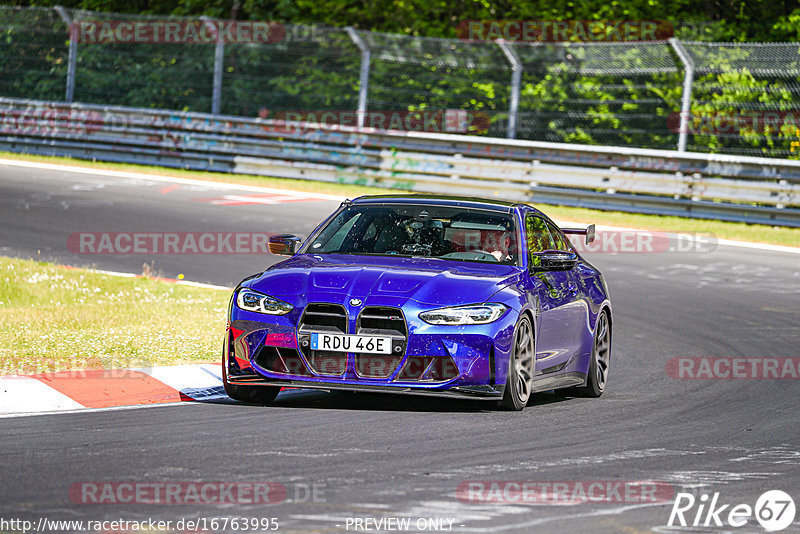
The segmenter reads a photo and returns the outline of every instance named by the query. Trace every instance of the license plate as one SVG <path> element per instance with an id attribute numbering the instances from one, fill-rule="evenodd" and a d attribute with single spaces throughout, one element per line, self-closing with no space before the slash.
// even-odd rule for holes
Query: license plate
<path id="1" fill-rule="evenodd" d="M 318 333 L 311 333 L 311 350 L 363 353 L 392 354 L 392 338 L 388 337 L 353 335 Z"/>

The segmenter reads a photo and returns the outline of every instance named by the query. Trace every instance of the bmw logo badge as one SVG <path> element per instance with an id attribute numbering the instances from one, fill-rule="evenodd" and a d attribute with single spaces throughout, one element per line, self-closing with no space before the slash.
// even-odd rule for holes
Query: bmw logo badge
<path id="1" fill-rule="evenodd" d="M 362 304 L 362 300 L 355 298 L 354 298 L 349 301 L 349 304 L 354 307 L 360 306 Z"/>

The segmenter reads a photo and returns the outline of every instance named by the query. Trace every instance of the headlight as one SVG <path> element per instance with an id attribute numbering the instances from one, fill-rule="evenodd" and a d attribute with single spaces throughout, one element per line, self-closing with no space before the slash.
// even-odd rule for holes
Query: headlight
<path id="1" fill-rule="evenodd" d="M 292 311 L 293 306 L 276 298 L 248 289 L 243 289 L 238 292 L 236 302 L 238 307 L 243 310 L 273 315 L 284 315 Z"/>
<path id="2" fill-rule="evenodd" d="M 497 303 L 488 303 L 488 304 L 464 306 L 445 308 L 424 312 L 419 314 L 420 319 L 430 324 L 441 325 L 487 324 L 499 319 L 507 309 L 505 305 Z"/>

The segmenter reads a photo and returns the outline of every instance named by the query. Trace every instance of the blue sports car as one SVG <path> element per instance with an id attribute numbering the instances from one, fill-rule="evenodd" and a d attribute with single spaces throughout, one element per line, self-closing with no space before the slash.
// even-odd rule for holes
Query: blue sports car
<path id="1" fill-rule="evenodd" d="M 271 237 L 269 251 L 289 258 L 239 283 L 231 298 L 223 357 L 223 379 L 226 392 L 234 399 L 259 403 L 271 403 L 282 387 L 388 392 L 495 400 L 508 409 L 522 410 L 534 392 L 564 388 L 571 395 L 599 397 L 607 385 L 611 351 L 612 308 L 602 274 L 578 254 L 564 233 L 585 234 L 587 244 L 594 239 L 594 225 L 584 229 L 559 229 L 547 216 L 529 205 L 490 200 L 425 195 L 385 196 L 364 196 L 344 203 L 303 242 L 292 234 Z"/>

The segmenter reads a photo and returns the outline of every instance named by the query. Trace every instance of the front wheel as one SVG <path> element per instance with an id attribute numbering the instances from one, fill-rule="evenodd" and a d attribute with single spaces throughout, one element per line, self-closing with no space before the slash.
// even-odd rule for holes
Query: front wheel
<path id="1" fill-rule="evenodd" d="M 592 357 L 587 375 L 587 380 L 584 386 L 570 389 L 568 392 L 576 396 L 596 398 L 602 395 L 607 384 L 611 353 L 611 329 L 607 311 L 603 310 L 598 319 L 595 335 Z"/>
<path id="2" fill-rule="evenodd" d="M 277 396 L 281 388 L 274 386 L 246 386 L 229 384 L 227 380 L 227 363 L 223 355 L 222 368 L 222 376 L 224 389 L 227 395 L 234 400 L 255 404 L 270 404 Z"/>
<path id="3" fill-rule="evenodd" d="M 525 408 L 531 395 L 534 359 L 535 350 L 533 329 L 529 317 L 525 314 L 517 325 L 512 352 L 509 359 L 508 377 L 501 405 L 508 410 L 520 411 Z"/>

